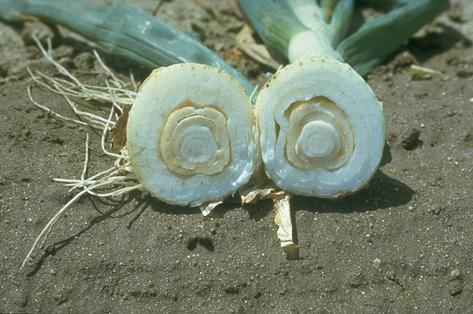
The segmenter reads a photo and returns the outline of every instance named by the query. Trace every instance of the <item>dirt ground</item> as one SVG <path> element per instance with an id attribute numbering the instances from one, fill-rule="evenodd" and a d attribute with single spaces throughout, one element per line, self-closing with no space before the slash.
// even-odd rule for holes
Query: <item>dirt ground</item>
<path id="1" fill-rule="evenodd" d="M 294 197 L 292 205 L 295 209 L 301 249 L 301 260 L 287 261 L 279 248 L 270 202 L 265 202 L 243 208 L 230 204 L 217 209 L 209 218 L 194 209 L 171 207 L 136 192 L 117 204 L 85 198 L 73 206 L 54 229 L 45 249 L 38 253 L 24 272 L 18 269 L 36 237 L 47 222 L 71 197 L 66 188 L 51 180 L 57 177 L 68 178 L 81 176 L 85 135 L 91 133 L 91 174 L 109 167 L 111 160 L 100 152 L 100 134 L 54 119 L 32 105 L 25 92 L 30 80 L 25 67 L 38 68 L 54 74 L 30 39 L 31 31 L 39 28 L 39 24 L 17 25 L 0 23 L 0 312 L 83 313 L 112 313 L 199 312 L 290 313 L 295 312 L 338 313 L 472 313 L 473 308 L 473 48 L 473 2 L 463 0 L 460 10 L 452 9 L 411 39 L 405 48 L 367 77 L 368 81 L 384 104 L 388 148 L 382 165 L 369 187 L 355 195 L 336 201 Z M 210 0 L 202 1 L 175 0 L 164 3 L 158 15 L 180 28 L 197 33 L 205 44 L 223 55 L 235 47 L 235 37 L 243 24 L 227 1 Z M 89 62 L 91 49 L 66 33 L 54 41 L 55 53 L 86 82 L 95 83 L 97 76 L 86 72 L 95 66 Z M 267 69 L 242 55 L 236 66 L 254 82 L 263 80 Z M 54 109 L 72 116 L 66 109 L 63 99 L 35 87 L 34 98 Z M 442 71 L 428 80 L 412 80 L 409 70 L 412 63 Z M 130 68 L 140 80 L 146 73 L 134 70 L 134 65 L 106 56 L 105 61 L 117 72 L 127 75 Z M 134 1 L 151 11 L 155 0 Z"/>

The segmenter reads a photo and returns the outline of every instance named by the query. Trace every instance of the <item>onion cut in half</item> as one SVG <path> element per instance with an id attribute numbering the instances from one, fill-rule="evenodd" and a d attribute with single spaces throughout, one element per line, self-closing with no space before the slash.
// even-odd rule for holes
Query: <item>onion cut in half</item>
<path id="1" fill-rule="evenodd" d="M 384 119 L 381 105 L 367 83 L 348 65 L 333 59 L 318 57 L 313 57 L 290 64 L 278 71 L 259 93 L 256 103 L 256 109 L 260 131 L 260 141 L 262 157 L 267 175 L 282 189 L 301 195 L 329 198 L 337 198 L 357 191 L 367 184 L 379 165 L 384 146 Z"/>
<path id="2" fill-rule="evenodd" d="M 210 202 L 218 201 L 235 192 L 249 181 L 258 164 L 257 141 L 255 121 L 248 94 L 237 80 L 222 70 L 201 64 L 186 63 L 173 65 L 155 70 L 143 83 L 130 112 L 127 127 L 127 149 L 132 167 L 145 189 L 155 197 L 170 204 L 196 206 Z"/>
<path id="3" fill-rule="evenodd" d="M 351 34 L 352 18 L 361 12 L 356 8 L 357 0 L 329 0 L 325 1 L 303 0 L 238 0 L 242 10 L 255 30 L 274 57 L 287 60 L 292 64 L 278 71 L 260 93 L 256 106 L 261 135 L 260 140 L 262 155 L 267 175 L 281 188 L 302 195 L 334 198 L 355 192 L 365 186 L 376 171 L 382 157 L 384 142 L 384 120 L 381 106 L 368 84 L 360 77 L 384 61 L 405 43 L 418 30 L 448 8 L 449 0 L 388 1 L 386 13 L 370 18 Z M 363 1 L 372 6 L 381 1 Z"/>

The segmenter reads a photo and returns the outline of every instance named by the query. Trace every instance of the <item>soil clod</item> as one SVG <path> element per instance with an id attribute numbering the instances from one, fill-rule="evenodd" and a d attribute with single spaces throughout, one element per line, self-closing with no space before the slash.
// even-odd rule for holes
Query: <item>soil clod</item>
<path id="1" fill-rule="evenodd" d="M 406 150 L 410 151 L 415 149 L 421 147 L 423 143 L 420 139 L 421 132 L 417 129 L 416 128 L 412 128 L 406 133 L 402 136 L 401 146 Z"/>
<path id="2" fill-rule="evenodd" d="M 448 285 L 449 293 L 452 296 L 456 296 L 462 293 L 464 288 L 464 283 L 462 274 L 457 268 L 450 273 L 450 277 Z"/>

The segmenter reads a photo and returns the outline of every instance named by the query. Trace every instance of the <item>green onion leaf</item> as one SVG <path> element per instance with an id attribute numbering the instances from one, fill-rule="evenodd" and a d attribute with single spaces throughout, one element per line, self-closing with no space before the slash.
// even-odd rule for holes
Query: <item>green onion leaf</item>
<path id="1" fill-rule="evenodd" d="M 340 0 L 334 10 L 330 22 L 331 40 L 334 46 L 337 46 L 343 39 L 346 35 L 350 27 L 354 11 L 354 0 Z"/>
<path id="2" fill-rule="evenodd" d="M 121 56 L 151 69 L 178 63 L 195 63 L 206 64 L 224 70 L 240 81 L 249 94 L 253 90 L 253 86 L 244 76 L 209 49 L 201 43 L 185 33 L 167 24 L 138 7 L 124 3 L 115 5 L 93 5 L 83 0 L 66 1 L 62 0 L 0 0 L 0 18 L 15 22 L 17 13 L 37 17 L 48 22 L 61 25 L 78 33 L 103 47 L 108 53 Z"/>
<path id="3" fill-rule="evenodd" d="M 401 4 L 385 15 L 373 18 L 369 20 L 354 33 L 341 42 L 337 49 L 345 61 L 351 65 L 356 71 L 362 75 L 368 72 L 376 66 L 380 64 L 389 56 L 407 42 L 412 35 L 424 25 L 430 22 L 440 13 L 448 8 L 448 0 L 425 0 L 407 1 L 403 0 Z"/>
<path id="4" fill-rule="evenodd" d="M 322 0 L 321 3 L 321 7 L 323 11 L 324 18 L 327 23 L 331 20 L 332 14 L 339 0 Z"/>
<path id="5" fill-rule="evenodd" d="M 309 29 L 300 22 L 296 16 L 287 0 L 239 0 L 240 6 L 252 25 L 267 47 L 276 58 L 281 59 L 286 59 L 290 40 L 298 33 Z"/>

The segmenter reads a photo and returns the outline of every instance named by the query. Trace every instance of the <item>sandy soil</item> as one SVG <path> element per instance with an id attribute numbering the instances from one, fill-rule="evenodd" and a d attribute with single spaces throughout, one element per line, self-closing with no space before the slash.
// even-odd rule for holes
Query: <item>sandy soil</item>
<path id="1" fill-rule="evenodd" d="M 387 148 L 384 163 L 368 188 L 353 196 L 337 201 L 295 197 L 292 204 L 296 211 L 302 259 L 288 262 L 280 250 L 269 202 L 243 208 L 231 204 L 218 209 L 209 217 L 203 217 L 198 210 L 171 207 L 137 192 L 118 203 L 105 203 L 89 198 L 83 199 L 66 214 L 51 234 L 47 248 L 38 253 L 23 273 L 18 269 L 34 239 L 54 213 L 70 199 L 65 188 L 51 181 L 56 177 L 79 177 L 82 168 L 85 133 L 91 132 L 91 173 L 107 168 L 111 161 L 101 153 L 98 133 L 57 120 L 32 106 L 25 91 L 28 83 L 27 66 L 54 73 L 28 37 L 33 29 L 46 29 L 35 23 L 24 26 L 0 23 L 0 312 L 84 313 L 211 312 L 285 313 L 290 312 L 349 313 L 412 312 L 473 312 L 473 46 L 473 2 L 463 0 L 459 16 L 450 11 L 428 26 L 391 60 L 368 76 L 368 81 L 384 104 L 387 127 Z M 210 6 L 206 9 L 183 0 L 164 3 L 159 14 L 184 30 L 196 32 L 208 46 L 223 54 L 234 47 L 236 34 L 243 22 L 233 13 L 227 1 L 199 1 Z M 99 78 L 88 73 L 95 65 L 89 61 L 91 49 L 67 34 L 55 40 L 55 53 L 85 81 L 93 83 Z M 38 101 L 69 115 L 61 98 L 36 87 L 34 94 Z M 235 65 L 255 82 L 263 79 L 261 73 L 268 70 L 243 57 Z M 412 80 L 408 70 L 411 62 L 443 72 L 429 80 Z M 104 60 L 124 76 L 131 68 L 141 80 L 145 72 L 134 70 L 132 65 L 108 56 Z M 151 11 L 155 2 L 151 0 L 136 1 Z"/>

